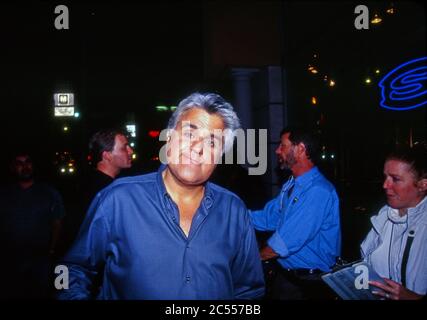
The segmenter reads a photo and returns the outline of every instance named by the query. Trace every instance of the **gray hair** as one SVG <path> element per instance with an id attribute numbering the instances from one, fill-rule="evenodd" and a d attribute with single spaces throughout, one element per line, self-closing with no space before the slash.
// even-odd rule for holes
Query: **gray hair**
<path id="1" fill-rule="evenodd" d="M 175 129 L 183 114 L 189 110 L 195 108 L 199 108 L 204 110 L 210 114 L 214 114 L 220 116 L 224 122 L 224 127 L 227 131 L 225 139 L 224 153 L 228 151 L 232 147 L 236 130 L 240 128 L 240 121 L 233 108 L 232 105 L 219 95 L 214 93 L 200 93 L 196 92 L 185 98 L 180 102 L 177 108 L 170 118 L 168 123 L 167 130 Z"/>

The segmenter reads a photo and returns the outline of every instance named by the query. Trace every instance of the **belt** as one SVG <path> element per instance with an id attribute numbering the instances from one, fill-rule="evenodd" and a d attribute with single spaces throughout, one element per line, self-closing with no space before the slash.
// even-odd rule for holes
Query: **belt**
<path id="1" fill-rule="evenodd" d="M 280 268 L 281 272 L 285 274 L 296 276 L 301 276 L 318 275 L 322 273 L 323 273 L 323 271 L 319 269 L 294 269 Z"/>

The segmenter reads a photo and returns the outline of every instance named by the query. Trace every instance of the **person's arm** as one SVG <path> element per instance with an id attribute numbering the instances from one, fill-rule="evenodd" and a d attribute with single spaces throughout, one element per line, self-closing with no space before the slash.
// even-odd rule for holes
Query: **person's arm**
<path id="1" fill-rule="evenodd" d="M 425 297 L 425 296 L 416 293 L 408 289 L 402 285 L 394 281 L 389 279 L 383 278 L 386 283 L 382 283 L 377 281 L 369 281 L 370 286 L 371 285 L 379 288 L 383 290 L 375 290 L 371 292 L 374 294 L 383 297 L 387 299 L 396 300 L 419 300 Z"/>
<path id="2" fill-rule="evenodd" d="M 254 230 L 247 214 L 245 211 L 245 216 L 242 236 L 238 253 L 233 261 L 232 268 L 234 287 L 234 299 L 259 299 L 263 297 L 265 292 L 265 287 L 262 267 Z"/>
<path id="3" fill-rule="evenodd" d="M 251 221 L 255 229 L 262 231 L 271 231 L 275 230 L 278 224 L 281 214 L 281 210 L 280 205 L 281 193 L 275 198 L 274 198 L 268 202 L 262 210 L 249 210 Z"/>
<path id="4" fill-rule="evenodd" d="M 323 224 L 325 219 L 329 219 L 328 223 L 335 223 L 339 224 L 339 201 L 335 191 L 319 187 L 309 189 L 303 197 L 293 204 L 294 208 L 288 211 L 283 222 L 267 242 L 271 249 L 281 257 L 287 257 L 297 252 L 317 235 Z"/>
<path id="5" fill-rule="evenodd" d="M 69 288 L 58 292 L 57 298 L 61 300 L 81 300 L 93 298 L 91 293 L 93 292 L 92 288 L 94 279 L 104 266 L 106 257 L 107 248 L 110 238 L 110 230 L 109 223 L 106 217 L 106 207 L 111 209 L 112 204 L 105 203 L 108 201 L 98 201 L 102 197 L 98 197 L 94 201 L 89 209 L 88 215 L 84 221 L 82 227 L 76 240 L 72 247 L 59 264 L 67 266 L 69 273 Z"/>

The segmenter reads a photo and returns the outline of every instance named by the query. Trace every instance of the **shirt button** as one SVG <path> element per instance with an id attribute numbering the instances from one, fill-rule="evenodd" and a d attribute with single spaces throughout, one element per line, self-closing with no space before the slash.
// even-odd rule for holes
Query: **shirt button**
<path id="1" fill-rule="evenodd" d="M 190 281 L 190 276 L 186 276 L 186 283 L 189 283 Z"/>

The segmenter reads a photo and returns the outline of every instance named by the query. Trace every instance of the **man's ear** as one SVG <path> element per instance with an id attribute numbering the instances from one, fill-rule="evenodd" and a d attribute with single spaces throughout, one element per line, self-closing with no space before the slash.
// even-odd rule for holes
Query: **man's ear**
<path id="1" fill-rule="evenodd" d="M 300 156 L 306 157 L 306 147 L 304 143 L 302 142 L 300 142 L 297 146 L 298 156 L 299 156 L 302 157 Z"/>
<path id="2" fill-rule="evenodd" d="M 422 179 L 417 182 L 417 186 L 419 190 L 419 191 L 424 192 L 426 192 L 427 190 L 427 178 L 423 178 L 425 179 Z"/>
<path id="3" fill-rule="evenodd" d="M 109 161 L 107 162 L 111 161 L 112 157 L 111 152 L 107 151 L 103 151 L 102 154 L 102 160 Z"/>

